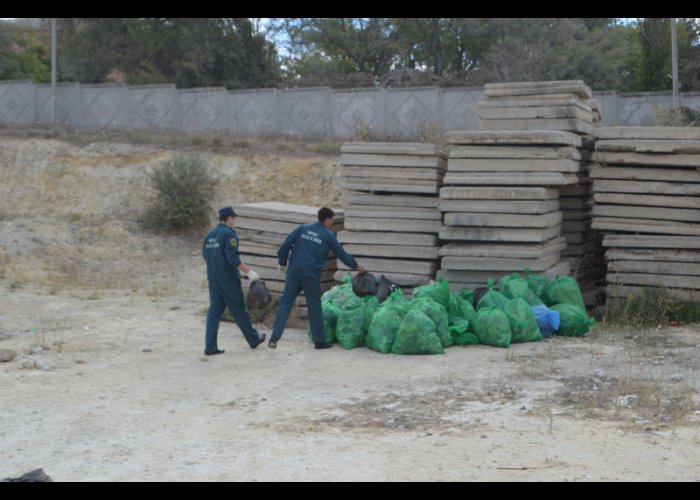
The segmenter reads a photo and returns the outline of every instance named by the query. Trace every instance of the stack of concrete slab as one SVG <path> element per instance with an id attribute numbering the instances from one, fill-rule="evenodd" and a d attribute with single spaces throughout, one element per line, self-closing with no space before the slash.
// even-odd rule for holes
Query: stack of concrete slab
<path id="1" fill-rule="evenodd" d="M 630 234 L 607 234 L 602 241 L 606 250 L 605 256 L 608 263 L 607 286 L 608 301 L 622 301 L 645 287 L 656 287 L 668 289 L 675 296 L 683 300 L 700 301 L 700 236 L 681 236 Z"/>
<path id="2" fill-rule="evenodd" d="M 594 114 L 591 99 L 592 91 L 583 81 L 577 80 L 562 81 L 522 82 L 485 84 L 483 97 L 478 103 L 479 126 L 480 130 L 553 130 L 573 132 L 579 134 L 591 134 L 594 128 Z"/>
<path id="3" fill-rule="evenodd" d="M 446 142 L 451 145 L 447 172 L 440 194 L 440 210 L 445 218 L 439 234 L 446 243 L 439 251 L 442 258 L 440 274 L 449 281 L 453 289 L 483 286 L 489 277 L 497 278 L 526 269 L 550 276 L 570 273 L 569 261 L 560 259 L 567 242 L 561 236 L 562 213 L 559 202 L 559 188 L 579 183 L 581 139 L 575 134 L 556 131 L 480 131 L 476 132 L 454 132 L 446 135 Z"/>
<path id="4" fill-rule="evenodd" d="M 604 243 L 608 265 L 608 283 L 611 291 L 620 290 L 618 285 L 661 286 L 686 290 L 700 290 L 700 275 L 697 260 L 700 252 L 700 129 L 686 128 L 641 128 L 612 127 L 598 129 L 595 158 L 600 165 L 592 169 L 595 202 L 593 227 L 607 234 Z M 637 235 L 633 246 L 616 247 L 621 240 L 628 246 L 632 240 L 631 234 Z"/>
<path id="5" fill-rule="evenodd" d="M 284 277 L 277 269 L 278 261 L 277 252 L 287 236 L 301 224 L 317 222 L 318 207 L 272 202 L 237 205 L 235 209 L 239 216 L 235 227 L 240 239 L 241 260 L 259 274 L 273 295 L 279 296 L 284 288 Z M 320 277 L 323 292 L 335 285 L 333 276 L 337 269 L 336 257 L 330 251 Z M 344 215 L 342 210 L 334 210 L 336 214 L 332 230 L 337 233 L 343 229 Z M 301 317 L 307 317 L 304 297 L 300 296 L 297 300 L 297 314 Z M 249 286 L 248 280 L 243 279 L 243 284 L 246 291 Z"/>
<path id="6" fill-rule="evenodd" d="M 341 187 L 345 189 L 345 230 L 339 234 L 339 240 L 347 251 L 352 255 L 370 272 L 378 276 L 383 274 L 407 291 L 434 279 L 438 264 L 438 235 L 442 217 L 438 208 L 438 195 L 447 166 L 447 151 L 434 145 L 422 143 L 366 143 L 354 142 L 344 144 L 341 149 L 342 157 Z M 348 269 L 339 260 L 336 278 L 339 282 Z"/>

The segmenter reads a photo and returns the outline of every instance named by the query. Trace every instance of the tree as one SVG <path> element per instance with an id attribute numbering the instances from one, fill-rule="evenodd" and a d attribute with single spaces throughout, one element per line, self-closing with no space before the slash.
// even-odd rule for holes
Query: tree
<path id="1" fill-rule="evenodd" d="M 46 41 L 42 39 L 42 32 L 33 26 L 24 26 L 14 23 L 0 21 L 0 80 L 31 79 L 39 84 L 50 80 L 50 62 L 47 55 Z"/>

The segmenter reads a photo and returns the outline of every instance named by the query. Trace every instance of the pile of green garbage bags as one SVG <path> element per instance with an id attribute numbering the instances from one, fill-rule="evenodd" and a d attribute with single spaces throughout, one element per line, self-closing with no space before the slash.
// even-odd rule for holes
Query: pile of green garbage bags
<path id="1" fill-rule="evenodd" d="M 449 346 L 483 344 L 506 348 L 512 343 L 539 341 L 555 333 L 566 336 L 581 336 L 587 333 L 594 324 L 594 319 L 588 317 L 578 283 L 571 276 L 557 276 L 552 282 L 543 276 L 531 274 L 527 269 L 522 276 L 517 273 L 500 278 L 497 287 L 493 280 L 489 280 L 486 288 L 479 291 L 478 301 L 474 303 L 475 291 L 463 288 L 457 293 L 450 292 L 448 281 L 441 277 L 434 281 L 414 289 L 412 299 L 407 298 L 400 289 L 391 292 L 382 302 L 374 295 L 359 297 L 354 294 L 349 276 L 340 284 L 322 295 L 325 342 L 338 342 L 345 350 L 364 345 L 381 353 L 410 354 L 441 354 Z"/>

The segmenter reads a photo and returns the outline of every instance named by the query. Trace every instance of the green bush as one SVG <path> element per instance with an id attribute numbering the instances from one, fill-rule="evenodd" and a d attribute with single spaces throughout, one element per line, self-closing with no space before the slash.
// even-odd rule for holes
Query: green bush
<path id="1" fill-rule="evenodd" d="M 158 231 L 182 231 L 206 224 L 209 220 L 211 210 L 208 201 L 215 184 L 203 159 L 195 155 L 187 156 L 177 155 L 171 160 L 166 162 L 149 176 L 153 187 L 158 194 L 152 205 L 148 207 L 141 223 L 148 229 Z"/>
<path id="2" fill-rule="evenodd" d="M 613 322 L 617 321 L 635 326 L 647 326 L 666 325 L 674 320 L 683 323 L 694 323 L 700 321 L 700 303 L 692 301 L 684 301 L 674 296 L 671 290 L 665 288 L 643 287 L 629 295 L 621 307 L 609 308 L 606 319 Z"/>

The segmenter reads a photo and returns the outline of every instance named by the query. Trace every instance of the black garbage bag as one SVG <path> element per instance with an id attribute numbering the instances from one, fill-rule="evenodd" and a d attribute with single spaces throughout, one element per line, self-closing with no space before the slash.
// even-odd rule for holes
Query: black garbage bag
<path id="1" fill-rule="evenodd" d="M 485 287 L 480 287 L 473 290 L 473 304 L 475 308 L 476 308 L 478 304 L 481 299 L 489 290 L 489 288 Z"/>
<path id="2" fill-rule="evenodd" d="M 3 478 L 0 482 L 53 482 L 52 478 L 46 474 L 42 468 L 40 468 L 31 471 L 19 477 L 13 478 Z"/>
<path id="3" fill-rule="evenodd" d="M 380 303 L 383 303 L 390 294 L 396 290 L 401 289 L 398 285 L 382 275 L 380 278 L 379 284 L 377 286 L 376 295 Z"/>
<path id="4" fill-rule="evenodd" d="M 351 280 L 353 292 L 359 297 L 370 296 L 376 295 L 377 291 L 376 283 L 373 275 L 368 272 L 363 273 L 359 273 Z"/>
<path id="5" fill-rule="evenodd" d="M 271 294 L 263 280 L 255 280 L 250 286 L 247 296 L 246 305 L 249 310 L 262 310 L 271 302 L 272 298 Z"/>

